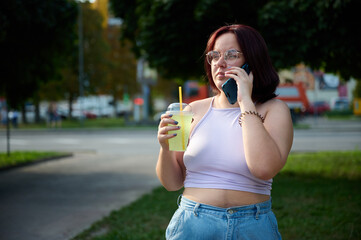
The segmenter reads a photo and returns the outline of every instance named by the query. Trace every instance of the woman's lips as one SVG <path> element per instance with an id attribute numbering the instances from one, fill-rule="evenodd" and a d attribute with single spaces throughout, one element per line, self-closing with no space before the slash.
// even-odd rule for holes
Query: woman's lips
<path id="1" fill-rule="evenodd" d="M 215 75 L 217 76 L 224 77 L 225 75 L 225 73 L 223 72 L 219 72 Z"/>
<path id="2" fill-rule="evenodd" d="M 218 72 L 216 75 L 217 78 L 221 80 L 223 80 L 227 77 L 225 77 L 225 73 L 223 72 Z"/>

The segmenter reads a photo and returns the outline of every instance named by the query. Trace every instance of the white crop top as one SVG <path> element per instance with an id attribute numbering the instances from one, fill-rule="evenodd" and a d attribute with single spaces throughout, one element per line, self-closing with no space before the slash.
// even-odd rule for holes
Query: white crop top
<path id="1" fill-rule="evenodd" d="M 200 188 L 212 188 L 244 191 L 261 194 L 270 195 L 272 184 L 272 179 L 266 181 L 255 177 L 250 172 L 246 162 L 243 145 L 242 128 L 238 123 L 238 119 L 241 113 L 239 108 L 218 109 L 212 107 L 214 98 L 212 99 L 210 108 L 200 121 L 195 127 L 191 134 L 188 147 L 184 154 L 184 163 L 186 167 L 186 176 L 184 184 L 185 188 L 191 187 Z"/>

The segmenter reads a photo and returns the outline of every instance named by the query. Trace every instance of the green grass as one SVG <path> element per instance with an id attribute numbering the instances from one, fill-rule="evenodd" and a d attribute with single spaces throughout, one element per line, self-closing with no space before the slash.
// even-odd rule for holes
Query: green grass
<path id="1" fill-rule="evenodd" d="M 82 121 L 77 119 L 67 120 L 62 120 L 61 124 L 61 128 L 67 128 L 65 129 L 72 128 L 127 128 L 135 126 L 136 128 L 143 127 L 152 126 L 152 127 L 156 126 L 156 123 L 150 123 L 146 124 L 142 123 L 137 124 L 134 122 L 126 122 L 124 118 L 98 118 L 94 119 L 85 119 Z M 44 122 L 40 123 L 36 123 L 20 124 L 19 127 L 21 129 L 46 128 L 52 128 L 49 126 Z"/>
<path id="2" fill-rule="evenodd" d="M 273 208 L 278 220 L 280 231 L 284 239 L 361 239 L 361 233 L 361 151 L 351 151 L 349 152 L 330 152 L 308 153 L 291 154 L 285 167 L 279 175 L 274 180 L 272 194 L 273 200 Z"/>
<path id="3" fill-rule="evenodd" d="M 67 120 L 62 120 L 61 123 L 61 128 L 82 128 L 80 127 L 89 128 L 106 128 L 119 127 L 123 127 L 125 126 L 125 122 L 123 118 L 98 118 L 96 119 L 85 119 L 81 121 L 77 119 Z M 40 123 L 35 123 L 21 124 L 20 123 L 19 128 L 51 128 L 44 122 Z"/>
<path id="4" fill-rule="evenodd" d="M 293 129 L 310 129 L 310 125 L 308 124 L 298 123 L 294 123 L 293 127 L 295 128 Z"/>
<path id="5" fill-rule="evenodd" d="M 67 128 L 76 128 L 80 127 L 91 128 L 106 128 L 123 127 L 125 126 L 125 122 L 123 118 L 99 118 L 95 119 L 84 119 L 83 121 L 77 120 L 66 120 L 62 122 L 62 127 Z"/>
<path id="6" fill-rule="evenodd" d="M 355 116 L 352 109 L 349 109 L 345 110 L 335 110 L 329 111 L 324 114 L 327 118 L 337 120 L 348 120 L 354 118 Z"/>
<path id="7" fill-rule="evenodd" d="M 361 151 L 356 151 L 342 152 L 296 153 L 291 154 L 285 167 L 274 179 L 272 194 L 273 210 L 278 219 L 279 229 L 284 239 L 300 240 L 325 239 L 348 239 L 352 240 L 361 239 Z M 175 192 L 168 192 L 160 186 L 151 193 L 144 196 L 131 204 L 112 213 L 103 219 L 95 223 L 88 229 L 76 236 L 73 240 L 121 240 L 142 239 L 146 240 L 159 239 L 164 239 L 165 230 L 170 219 L 177 207 L 176 200 L 181 191 Z"/>
<path id="8" fill-rule="evenodd" d="M 59 157 L 65 155 L 66 155 L 66 153 L 54 152 L 50 152 L 30 151 L 12 151 L 14 152 L 10 152 L 10 156 L 7 155 L 7 153 L 1 152 L 0 155 L 0 169 L 10 167 L 27 163 L 34 162 L 45 159 L 53 157 Z"/>

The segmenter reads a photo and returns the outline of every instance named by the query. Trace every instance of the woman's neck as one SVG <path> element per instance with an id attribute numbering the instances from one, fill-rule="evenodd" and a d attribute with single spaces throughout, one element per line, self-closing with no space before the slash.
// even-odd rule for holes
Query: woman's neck
<path id="1" fill-rule="evenodd" d="M 224 109 L 225 108 L 239 108 L 239 105 L 237 101 L 235 104 L 231 105 L 228 100 L 224 93 L 220 93 L 216 95 L 213 103 L 213 107 L 216 108 Z"/>

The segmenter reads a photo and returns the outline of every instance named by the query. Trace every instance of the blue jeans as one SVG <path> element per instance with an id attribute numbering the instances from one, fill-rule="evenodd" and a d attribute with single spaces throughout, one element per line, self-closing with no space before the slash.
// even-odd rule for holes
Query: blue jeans
<path id="1" fill-rule="evenodd" d="M 171 240 L 237 240 L 241 239 L 263 240 L 282 239 L 278 229 L 277 221 L 271 209 L 271 200 L 253 205 L 248 205 L 239 207 L 223 208 L 197 203 L 182 196 L 182 198 L 179 207 L 173 216 L 166 231 L 166 239 Z"/>

